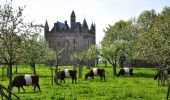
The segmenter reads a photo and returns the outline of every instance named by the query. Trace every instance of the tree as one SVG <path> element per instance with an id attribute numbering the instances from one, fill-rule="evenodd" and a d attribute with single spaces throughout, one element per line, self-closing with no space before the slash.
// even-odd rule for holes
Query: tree
<path id="1" fill-rule="evenodd" d="M 102 46 L 100 51 L 101 51 L 100 55 L 102 55 L 109 63 L 113 65 L 113 75 L 116 75 L 116 67 L 118 64 L 122 67 L 125 60 L 130 60 L 133 56 L 135 42 L 138 36 L 138 33 L 137 28 L 134 23 L 133 21 L 128 21 L 128 22 L 121 20 L 117 22 L 112 26 L 109 25 L 109 28 L 105 28 L 107 29 L 104 31 L 106 34 L 101 44 Z M 125 44 L 127 45 L 124 45 Z"/>
<path id="2" fill-rule="evenodd" d="M 159 19 L 156 24 L 155 30 L 159 32 L 160 34 L 164 34 L 163 35 L 166 40 L 164 44 L 165 47 L 164 48 L 166 48 L 166 52 L 165 50 L 164 53 L 166 54 L 166 58 L 164 62 L 164 64 L 167 68 L 167 66 L 170 67 L 170 16 L 169 18 L 170 14 L 170 7 L 165 7 L 162 12 L 158 15 L 158 19 Z M 163 49 L 164 51 L 165 49 Z"/>
<path id="3" fill-rule="evenodd" d="M 99 55 L 98 47 L 96 45 L 92 45 L 87 49 L 86 54 L 86 60 L 87 64 L 89 62 L 93 63 L 90 65 L 94 65 L 95 63 L 95 66 L 98 66 L 98 61 L 100 56 Z"/>
<path id="4" fill-rule="evenodd" d="M 83 65 L 87 65 L 89 61 L 90 62 L 96 61 L 95 60 L 97 56 L 97 47 L 95 45 L 91 45 L 87 50 L 80 52 L 73 52 L 71 56 L 71 60 L 76 64 L 79 66 L 79 78 L 82 78 Z"/>
<path id="5" fill-rule="evenodd" d="M 79 78 L 82 78 L 83 65 L 84 65 L 86 57 L 86 52 L 73 52 L 71 56 L 71 60 L 76 63 L 79 67 Z"/>
<path id="6" fill-rule="evenodd" d="M 106 59 L 113 67 L 113 75 L 116 75 L 116 68 L 121 57 L 121 55 L 127 55 L 128 41 L 122 40 L 115 40 L 117 41 L 113 41 L 113 43 L 108 46 L 105 46 L 100 49 L 100 55 Z"/>
<path id="7" fill-rule="evenodd" d="M 45 61 L 50 59 L 54 57 L 52 57 L 53 55 L 53 53 L 54 51 L 48 47 L 48 44 L 43 37 L 42 37 L 37 33 L 33 33 L 35 34 L 32 34 L 25 40 L 24 53 L 25 62 L 29 63 L 30 65 L 33 69 L 33 73 L 36 74 L 35 65 L 36 63 L 40 63 L 45 62 Z"/>
<path id="8" fill-rule="evenodd" d="M 140 29 L 142 29 L 142 31 L 147 31 L 151 29 L 154 25 L 155 20 L 157 15 L 156 14 L 155 10 L 151 10 L 149 11 L 150 10 L 146 10 L 142 12 L 139 16 L 137 20 L 137 24 Z"/>
<path id="9" fill-rule="evenodd" d="M 59 62 L 61 62 L 61 59 L 63 54 L 62 53 L 64 52 L 64 48 L 57 48 L 57 47 L 53 49 L 54 51 L 54 58 L 50 60 L 55 62 L 52 63 L 54 63 L 56 68 L 55 71 L 55 78 L 56 80 L 55 81 L 57 85 L 59 84 L 58 81 L 59 75 L 58 77 L 59 73 L 58 75 L 58 69 L 59 71 L 58 66 Z M 53 79 L 53 78 L 52 77 L 52 79 Z"/>
<path id="10" fill-rule="evenodd" d="M 159 65 L 166 67 L 167 66 L 167 62 L 170 61 L 169 58 L 170 60 L 170 47 L 169 43 L 170 39 L 170 20 L 169 15 L 170 17 L 170 8 L 166 7 L 165 7 L 163 11 L 160 14 L 156 15 L 155 12 L 150 12 L 150 17 L 145 15 L 145 16 L 142 17 L 149 19 L 149 20 L 150 21 L 146 20 L 140 23 L 146 23 L 151 22 L 151 25 L 148 25 L 153 27 L 148 28 L 147 31 L 140 31 L 139 39 L 138 39 L 136 47 L 137 48 L 136 57 L 137 58 L 139 58 L 143 60 L 146 60 L 154 62 L 159 63 Z M 147 28 L 143 27 L 139 27 L 142 28 L 139 30 L 144 30 Z M 140 17 L 137 19 L 139 20 L 142 18 Z M 154 18 L 153 16 L 154 14 Z M 138 26 L 140 26 L 139 24 Z M 150 18 L 147 18 L 148 17 Z"/>
<path id="11" fill-rule="evenodd" d="M 26 31 L 25 25 L 27 25 L 23 23 L 23 20 L 22 13 L 24 9 L 24 7 L 18 7 L 17 11 L 12 8 L 12 2 L 10 2 L 5 4 L 4 5 L 4 6 L 0 8 L 0 59 L 1 63 L 3 63 L 7 64 L 10 70 L 9 71 L 10 75 L 9 76 L 9 89 L 11 92 L 12 85 L 12 65 L 16 63 L 21 57 L 23 49 L 22 48 L 22 41 L 25 37 L 25 29 Z M 11 93 L 10 91 L 9 94 L 9 98 L 11 98 Z"/>

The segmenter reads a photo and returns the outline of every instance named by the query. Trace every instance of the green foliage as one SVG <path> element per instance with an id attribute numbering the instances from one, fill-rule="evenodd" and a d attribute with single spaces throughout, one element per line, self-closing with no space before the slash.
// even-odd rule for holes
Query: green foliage
<path id="1" fill-rule="evenodd" d="M 156 14 L 155 10 L 152 10 L 148 11 L 150 10 L 146 10 L 142 12 L 139 16 L 137 22 L 138 27 L 144 31 L 147 31 L 153 27 L 154 25 L 155 20 L 157 15 Z"/>
<path id="2" fill-rule="evenodd" d="M 137 44 L 137 48 L 136 51 L 137 49 L 136 55 L 138 59 L 142 59 L 155 62 L 161 63 L 165 61 L 166 59 L 166 57 L 167 53 L 165 53 L 167 50 L 167 48 L 165 48 L 166 46 L 165 47 L 166 43 L 165 45 L 166 40 L 163 35 L 160 34 L 156 32 L 146 32 L 142 34 L 139 37 Z"/>
<path id="3" fill-rule="evenodd" d="M 137 29 L 133 24 L 132 22 L 128 21 L 128 22 L 121 20 L 115 23 L 115 24 L 111 26 L 110 24 L 109 27 L 106 28 L 106 30 L 104 30 L 105 34 L 104 38 L 101 44 L 102 44 L 102 46 L 108 45 L 112 44 L 113 41 L 123 39 L 121 40 L 131 41 L 135 40 L 137 37 Z"/>
<path id="4" fill-rule="evenodd" d="M 106 33 L 104 38 L 102 42 L 102 48 L 106 48 L 107 47 L 111 48 L 112 43 L 114 43 L 114 41 L 122 39 L 128 41 L 128 47 L 124 52 L 123 57 L 127 58 L 125 59 L 127 60 L 134 59 L 147 60 L 153 62 L 159 63 L 161 65 L 165 67 L 170 66 L 170 19 L 170 7 L 165 7 L 162 12 L 161 11 L 158 15 L 155 11 L 156 10 L 146 10 L 141 13 L 137 19 L 138 20 L 130 21 L 123 21 L 121 20 L 115 23 L 113 26 L 109 25 L 109 26 L 104 32 Z M 117 62 L 120 62 L 119 55 L 121 59 L 122 52 L 121 55 L 119 52 L 118 56 L 114 56 L 114 59 L 117 59 Z M 125 53 L 125 51 L 128 51 L 128 53 Z M 111 52 L 115 52 L 113 51 L 108 51 Z"/>
<path id="5" fill-rule="evenodd" d="M 142 13 L 141 14 L 138 19 L 139 33 L 140 33 L 139 38 L 136 45 L 136 58 L 137 58 L 150 61 L 159 63 L 159 64 L 164 66 L 164 67 L 168 66 L 169 60 L 170 62 L 170 56 L 169 58 L 170 52 L 170 47 L 169 43 L 170 37 L 169 32 L 170 34 L 170 17 L 169 19 L 170 8 L 167 7 L 166 6 L 160 14 L 156 14 L 154 10 L 149 11 L 145 11 Z"/>
<path id="6" fill-rule="evenodd" d="M 13 89 L 12 88 L 12 65 L 16 63 L 21 59 L 23 52 L 23 47 L 22 49 L 23 44 L 22 40 L 23 41 L 26 35 L 27 26 L 28 25 L 24 23 L 22 13 L 24 9 L 24 7 L 18 7 L 17 11 L 16 9 L 15 11 L 12 6 L 12 1 L 8 2 L 7 0 L 6 3 L 7 4 L 2 5 L 2 8 L 0 5 L 0 63 L 4 63 L 8 65 L 9 69 L 9 90 Z M 11 93 L 9 93 L 9 98 L 11 98 Z"/>
<path id="7" fill-rule="evenodd" d="M 25 35 L 25 26 L 24 26 L 22 13 L 24 9 L 24 7 L 20 7 L 16 10 L 12 9 L 11 2 L 1 6 L 0 9 L 0 62 L 5 63 L 9 65 L 9 64 L 13 64 L 17 62 L 20 58 L 22 53 L 22 42 L 23 38 Z"/>
<path id="8" fill-rule="evenodd" d="M 134 45 L 138 36 L 137 32 L 137 28 L 135 26 L 132 21 L 125 21 L 121 20 L 117 22 L 112 26 L 109 25 L 109 28 L 106 28 L 105 33 L 106 34 L 101 44 L 102 44 L 101 50 L 100 51 L 100 55 L 108 61 L 113 67 L 113 72 L 115 76 L 116 74 L 116 66 L 119 64 L 122 68 L 123 66 L 124 61 L 128 61 L 128 60 L 132 59 L 134 50 Z"/>
<path id="9" fill-rule="evenodd" d="M 85 65 L 85 63 L 96 58 L 97 56 L 98 51 L 96 50 L 98 50 L 96 46 L 97 45 L 91 45 L 87 50 L 80 52 L 73 52 L 71 56 L 71 60 L 80 65 Z"/>
<path id="10" fill-rule="evenodd" d="M 86 52 L 73 52 L 71 56 L 71 60 L 75 62 L 76 64 L 83 65 L 83 64 L 86 60 Z"/>
<path id="11" fill-rule="evenodd" d="M 94 61 L 96 59 L 98 51 L 96 50 L 98 50 L 96 46 L 97 45 L 91 45 L 87 50 L 79 52 L 73 52 L 71 55 L 71 59 L 74 63 L 74 65 L 78 65 L 79 71 L 79 78 L 82 78 L 83 65 L 87 65 L 89 63 L 87 62 Z"/>
<path id="12" fill-rule="evenodd" d="M 77 80 L 77 84 L 73 84 L 72 85 L 70 77 L 65 79 L 66 83 L 62 83 L 61 85 L 51 85 L 51 76 L 50 78 L 51 73 L 49 72 L 51 72 L 50 68 L 40 65 L 36 65 L 37 71 L 37 73 L 40 77 L 40 86 L 42 91 L 40 93 L 37 89 L 34 93 L 33 91 L 33 87 L 32 86 L 26 87 L 25 85 L 24 89 L 27 91 L 23 92 L 22 88 L 19 94 L 18 90 L 15 86 L 12 91 L 17 94 L 16 95 L 20 96 L 21 100 L 73 100 L 97 100 L 95 99 L 104 100 L 111 100 L 109 99 L 116 100 L 164 100 L 166 97 L 167 90 L 167 86 L 159 86 L 157 85 L 157 81 L 153 80 L 153 76 L 154 76 L 156 70 L 147 68 L 148 69 L 140 68 L 135 68 L 134 71 L 134 77 L 129 77 L 131 76 L 127 75 L 124 77 L 122 76 L 118 78 L 118 77 L 113 78 L 112 75 L 112 68 L 105 68 L 106 72 L 106 82 L 102 82 L 100 81 L 100 77 L 94 77 L 94 81 L 92 78 L 87 79 L 89 80 L 79 79 Z M 30 67 L 27 67 L 23 65 L 22 66 L 20 65 L 18 70 L 19 74 L 24 73 L 30 73 L 31 71 Z M 9 81 L 5 80 L 0 82 L 6 87 L 8 86 L 8 82 Z M 87 71 L 88 73 L 88 69 L 84 69 L 83 73 L 83 77 Z M 67 68 L 61 66 L 58 68 L 62 69 Z M 13 97 L 11 97 L 15 100 L 17 98 Z M 0 76 L 1 74 L 1 68 L 0 70 Z M 16 74 L 13 75 L 16 76 Z M 105 66 L 100 66 L 103 67 Z"/>
<path id="13" fill-rule="evenodd" d="M 30 37 L 29 37 L 25 40 L 24 53 L 24 57 L 25 61 L 23 62 L 32 63 L 41 63 L 52 58 L 55 58 L 53 57 L 54 55 L 54 51 L 48 47 L 48 44 L 43 37 L 42 38 L 39 34 L 35 33 L 35 34 L 30 35 Z"/>
<path id="14" fill-rule="evenodd" d="M 86 53 L 86 56 L 87 60 L 91 60 L 96 59 L 98 53 L 98 49 L 96 45 L 91 45 L 88 49 Z"/>

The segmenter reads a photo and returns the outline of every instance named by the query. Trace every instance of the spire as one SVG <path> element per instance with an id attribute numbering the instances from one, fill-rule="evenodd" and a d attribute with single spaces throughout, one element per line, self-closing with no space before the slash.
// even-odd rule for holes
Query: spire
<path id="1" fill-rule="evenodd" d="M 86 20 L 87 19 L 84 19 L 83 24 L 83 28 L 87 28 L 88 30 L 88 26 Z"/>
<path id="2" fill-rule="evenodd" d="M 93 27 L 94 31 L 96 31 L 96 24 L 94 22 Z"/>
<path id="3" fill-rule="evenodd" d="M 72 11 L 71 16 L 72 17 L 76 17 L 74 11 Z"/>
<path id="4" fill-rule="evenodd" d="M 46 19 L 45 26 L 45 27 L 49 27 L 48 24 L 47 20 Z"/>
<path id="5" fill-rule="evenodd" d="M 96 29 L 95 31 L 95 25 L 96 24 L 92 23 L 90 29 L 91 32 L 94 33 L 95 33 Z"/>
<path id="6" fill-rule="evenodd" d="M 49 28 L 47 20 L 46 19 L 44 30 L 45 38 L 46 36 L 46 34 L 49 33 Z"/>
<path id="7" fill-rule="evenodd" d="M 70 23 L 71 29 L 73 29 L 74 31 L 76 21 L 76 17 L 74 11 L 72 11 L 70 19 Z"/>
<path id="8" fill-rule="evenodd" d="M 90 29 L 91 30 L 93 30 L 94 27 L 92 22 Z"/>

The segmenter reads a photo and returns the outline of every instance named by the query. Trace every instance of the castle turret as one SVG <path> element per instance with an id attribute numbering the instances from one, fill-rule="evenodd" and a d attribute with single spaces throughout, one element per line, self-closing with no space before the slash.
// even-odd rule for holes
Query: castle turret
<path id="1" fill-rule="evenodd" d="M 68 31 L 69 29 L 69 25 L 68 27 L 67 21 L 65 21 L 65 25 L 67 29 Z"/>
<path id="2" fill-rule="evenodd" d="M 83 24 L 83 29 L 87 31 L 88 30 L 88 26 L 86 20 L 87 19 L 84 19 Z"/>
<path id="3" fill-rule="evenodd" d="M 86 19 L 84 19 L 83 24 L 83 28 L 88 29 L 88 25 L 87 24 Z"/>
<path id="4" fill-rule="evenodd" d="M 70 17 L 71 19 L 70 23 L 71 21 L 71 29 L 75 28 L 76 18 L 74 11 L 73 10 Z"/>
<path id="5" fill-rule="evenodd" d="M 47 36 L 45 35 L 49 33 L 49 28 L 47 20 L 46 19 L 44 30 L 44 35 Z"/>
<path id="6" fill-rule="evenodd" d="M 93 27 L 93 23 L 92 22 L 90 29 L 92 32 L 94 25 Z"/>
<path id="7" fill-rule="evenodd" d="M 95 31 L 95 24 L 92 23 L 90 29 L 91 33 L 95 33 L 96 29 Z"/>

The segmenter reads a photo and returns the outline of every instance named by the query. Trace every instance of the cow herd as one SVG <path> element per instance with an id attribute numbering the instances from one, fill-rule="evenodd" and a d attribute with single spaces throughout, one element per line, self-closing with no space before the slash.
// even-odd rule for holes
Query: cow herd
<path id="1" fill-rule="evenodd" d="M 34 92 L 36 88 L 36 86 L 39 90 L 40 91 L 41 91 L 39 83 L 39 77 L 38 75 L 34 75 L 26 74 L 24 75 L 19 75 L 15 77 L 14 78 L 12 82 L 12 88 L 15 87 L 19 88 L 18 89 L 18 92 L 20 92 L 20 88 L 22 88 L 24 92 L 26 90 L 24 90 L 23 86 L 34 86 Z M 70 78 L 72 79 L 72 83 L 76 83 L 77 75 L 76 76 L 77 71 L 75 70 L 66 69 L 62 70 L 56 70 L 58 71 L 57 74 L 57 78 L 53 78 L 56 80 L 62 82 L 63 80 L 65 84 L 65 78 Z M 87 80 L 89 76 L 90 77 L 93 79 L 94 79 L 94 76 L 99 76 L 101 80 L 102 82 L 102 80 L 106 81 L 105 76 L 105 69 L 101 68 L 93 68 L 89 70 L 85 75 L 85 80 Z M 131 68 L 122 68 L 117 75 L 119 77 L 121 75 L 125 76 L 126 73 L 129 73 L 131 77 L 132 75 L 133 77 L 133 69 Z"/>

